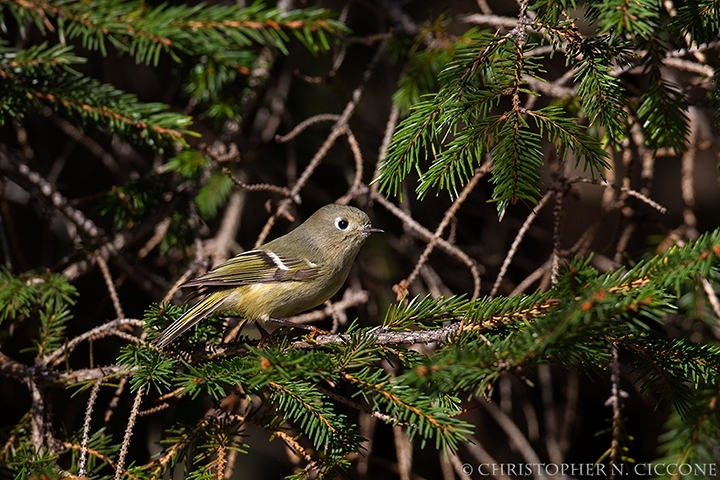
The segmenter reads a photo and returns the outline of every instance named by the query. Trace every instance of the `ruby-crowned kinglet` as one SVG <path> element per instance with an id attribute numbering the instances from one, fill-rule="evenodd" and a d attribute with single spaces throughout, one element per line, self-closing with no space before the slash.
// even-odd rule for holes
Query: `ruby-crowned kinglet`
<path id="1" fill-rule="evenodd" d="M 259 322 L 261 327 L 271 319 L 283 319 L 317 306 L 331 298 L 345 282 L 354 259 L 368 236 L 383 231 L 372 226 L 367 215 L 359 209 L 345 205 L 331 204 L 321 208 L 294 230 L 253 250 L 242 253 L 228 260 L 206 274 L 181 286 L 186 287 L 200 287 L 205 297 L 156 337 L 155 344 L 160 348 L 164 347 L 208 314 L 215 311 L 228 312 Z"/>

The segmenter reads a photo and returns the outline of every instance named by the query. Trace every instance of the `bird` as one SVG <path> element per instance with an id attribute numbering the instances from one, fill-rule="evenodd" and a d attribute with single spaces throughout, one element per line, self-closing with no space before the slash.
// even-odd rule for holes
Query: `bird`
<path id="1" fill-rule="evenodd" d="M 366 213 L 355 207 L 337 204 L 328 204 L 319 209 L 300 225 L 285 235 L 229 259 L 202 276 L 185 283 L 181 287 L 196 288 L 202 298 L 169 326 L 155 337 L 153 344 L 161 350 L 210 313 L 230 313 L 256 322 L 264 339 L 267 335 L 265 328 L 268 322 L 288 323 L 284 319 L 315 307 L 330 299 L 345 282 L 355 258 L 369 235 L 384 232 L 372 226 Z"/>

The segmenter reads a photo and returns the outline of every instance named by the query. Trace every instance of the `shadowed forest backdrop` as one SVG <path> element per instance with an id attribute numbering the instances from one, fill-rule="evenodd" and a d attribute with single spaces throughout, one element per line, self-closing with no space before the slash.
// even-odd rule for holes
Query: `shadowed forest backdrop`
<path id="1" fill-rule="evenodd" d="M 491 465 L 594 464 L 633 477 L 653 471 L 658 478 L 712 478 L 720 456 L 718 402 L 720 363 L 718 128 L 718 62 L 720 6 L 716 1 L 456 1 L 379 1 L 267 3 L 32 0 L 0 0 L 0 405 L 0 477 L 15 478 L 370 478 L 516 478 L 516 474 Z M 294 318 L 330 332 L 309 337 L 301 330 L 283 330 L 262 346 L 250 325 L 233 342 L 221 342 L 239 319 L 212 316 L 161 352 L 146 341 L 180 315 L 190 299 L 180 285 L 236 254 L 285 233 L 331 201 L 359 206 L 385 234 L 368 239 L 344 288 L 326 306 Z M 520 477 L 542 478 L 553 469 L 532 468 Z M 663 465 L 686 464 L 679 473 Z"/>

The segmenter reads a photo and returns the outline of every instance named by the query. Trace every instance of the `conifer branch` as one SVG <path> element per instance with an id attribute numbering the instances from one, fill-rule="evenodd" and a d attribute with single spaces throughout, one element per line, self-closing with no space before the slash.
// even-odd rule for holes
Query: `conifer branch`
<path id="1" fill-rule="evenodd" d="M 10 93 L 0 105 L 0 121 L 4 121 L 7 115 L 20 116 L 37 102 L 45 103 L 72 116 L 104 125 L 113 130 L 145 141 L 183 141 L 184 135 L 190 133 L 186 128 L 191 120 L 183 115 L 165 112 L 165 105 L 140 103 L 134 95 L 123 93 L 110 85 L 82 75 L 71 68 L 72 64 L 82 63 L 84 59 L 71 55 L 69 48 L 59 46 L 47 48 L 45 44 L 22 51 L 6 48 L 0 49 L 0 83 L 4 83 Z"/>
<path id="2" fill-rule="evenodd" d="M 110 457 L 95 449 L 84 447 L 75 443 L 65 442 L 61 442 L 60 445 L 64 449 L 72 451 L 80 451 L 82 456 L 82 451 L 86 451 L 86 456 L 89 455 L 101 461 L 114 469 L 115 467 L 115 462 Z M 126 470 L 122 473 L 134 480 L 139 480 L 139 477 Z M 82 472 L 79 468 L 77 477 L 85 478 Z"/>
<path id="3" fill-rule="evenodd" d="M 389 408 L 396 413 L 397 418 L 407 421 L 409 425 L 408 432 L 411 438 L 418 434 L 425 436 L 427 431 L 435 431 L 436 446 L 448 446 L 454 450 L 457 448 L 457 442 L 463 438 L 464 433 L 458 426 L 453 425 L 452 418 L 444 414 L 437 416 L 430 415 L 417 406 L 421 400 L 413 397 L 412 403 L 406 399 L 402 398 L 400 386 L 388 382 L 374 383 L 368 382 L 356 375 L 346 373 L 342 376 L 351 383 L 359 387 L 366 397 L 370 393 L 380 396 L 383 402 L 387 402 Z"/>
<path id="4" fill-rule="evenodd" d="M 70 39 L 82 37 L 83 47 L 107 53 L 106 41 L 118 50 L 133 55 L 138 63 L 157 64 L 161 53 L 167 52 L 177 59 L 179 53 L 194 52 L 232 61 L 233 55 L 223 54 L 223 49 L 236 50 L 256 43 L 277 48 L 287 54 L 287 32 L 291 32 L 308 47 L 317 50 L 330 48 L 326 35 L 344 32 L 343 25 L 329 18 L 329 12 L 321 9 L 301 9 L 283 13 L 256 3 L 250 7 L 214 5 L 183 5 L 147 7 L 139 2 L 126 2 L 120 5 L 111 1 L 101 1 L 89 6 L 79 2 L 16 0 L 8 3 L 12 14 L 22 23 L 26 18 L 32 19 L 40 28 L 58 32 L 63 37 Z M 57 25 L 51 24 L 50 19 L 56 20 Z"/>

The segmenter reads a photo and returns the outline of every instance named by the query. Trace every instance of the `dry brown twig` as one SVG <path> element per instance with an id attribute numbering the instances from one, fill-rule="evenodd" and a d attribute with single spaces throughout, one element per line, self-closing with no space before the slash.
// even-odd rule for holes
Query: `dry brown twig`
<path id="1" fill-rule="evenodd" d="M 104 414 L 103 419 L 104 424 L 108 424 L 112 416 L 120 401 L 120 397 L 124 391 L 125 387 L 127 384 L 129 378 L 128 376 L 124 376 L 118 379 L 118 385 L 115 390 L 106 410 Z"/>
<path id="2" fill-rule="evenodd" d="M 137 391 L 133 403 L 128 420 L 128 423 L 124 435 L 115 470 L 114 480 L 120 480 L 124 472 L 124 465 L 132 434 L 137 418 L 141 401 L 144 394 L 144 388 L 141 386 Z"/>
<path id="3" fill-rule="evenodd" d="M 241 191 L 235 191 L 230 194 L 222 219 L 221 224 L 211 242 L 212 246 L 208 248 L 212 253 L 212 266 L 217 266 L 228 258 L 234 253 L 238 253 L 239 248 L 234 240 L 240 228 L 241 224 L 242 213 L 245 207 L 245 193 Z"/>
<path id="4" fill-rule="evenodd" d="M 355 162 L 355 173 L 353 181 L 347 193 L 338 199 L 335 203 L 346 204 L 364 191 L 362 182 L 364 167 L 364 161 L 359 143 L 349 127 L 346 126 L 343 133 L 345 134 Z"/>
<path id="5" fill-rule="evenodd" d="M 96 380 L 91 390 L 87 405 L 86 406 L 83 428 L 83 432 L 81 444 L 81 451 L 80 458 L 78 462 L 78 477 L 86 477 L 86 469 L 88 449 L 88 445 L 90 434 L 90 426 L 92 413 L 102 381 L 102 377 L 101 379 Z"/>
<path id="6" fill-rule="evenodd" d="M 490 402 L 482 402 L 483 409 L 489 413 L 490 415 L 506 434 L 511 442 L 515 447 L 527 464 L 534 465 L 541 465 L 540 457 L 520 429 L 510 417 L 494 404 Z M 543 473 L 541 468 L 533 472 L 535 478 L 547 478 Z"/>
<path id="7" fill-rule="evenodd" d="M 616 471 L 613 467 L 622 461 L 622 444 L 624 436 L 623 428 L 622 407 L 623 402 L 622 398 L 626 397 L 627 393 L 620 388 L 620 383 L 621 379 L 619 361 L 619 355 L 617 347 L 613 347 L 612 352 L 612 360 L 610 364 L 611 370 L 611 396 L 606 400 L 605 405 L 611 407 L 613 411 L 612 420 L 612 436 L 611 445 L 609 451 L 609 459 L 611 472 L 610 479 L 615 480 Z"/>
<path id="8" fill-rule="evenodd" d="M 284 197 L 289 197 L 293 196 L 289 188 L 268 184 L 247 184 L 235 177 L 227 167 L 223 167 L 222 173 L 230 178 L 235 185 L 243 191 L 248 192 L 259 192 L 263 191 L 278 194 Z M 294 201 L 298 202 L 300 197 L 296 197 Z"/>
<path id="9" fill-rule="evenodd" d="M 87 258 L 73 263 L 64 268 L 61 273 L 64 276 L 70 281 L 75 280 L 85 273 L 90 270 L 95 263 L 98 256 L 106 260 L 116 256 L 123 251 L 143 238 L 150 232 L 154 230 L 156 225 L 164 219 L 177 205 L 177 199 L 174 197 L 163 205 L 145 221 L 139 224 L 137 227 L 127 231 L 120 232 L 107 242 L 88 254 Z"/>
<path id="10" fill-rule="evenodd" d="M 30 186 L 34 188 L 38 195 L 39 195 L 65 216 L 87 238 L 94 239 L 103 235 L 103 231 L 94 222 L 88 218 L 79 210 L 70 205 L 70 202 L 62 195 L 57 190 L 54 185 L 47 181 L 38 173 L 30 169 L 28 165 L 23 163 L 15 165 L 15 169 L 22 178 L 26 179 Z M 8 161 L 13 162 L 11 156 L 2 150 Z"/>
<path id="11" fill-rule="evenodd" d="M 560 233 L 562 222 L 562 218 L 564 210 L 563 206 L 565 194 L 562 190 L 558 189 L 554 194 L 555 204 L 553 208 L 553 221 L 552 249 L 551 260 L 552 258 L 551 279 L 551 283 L 556 284 L 560 263 L 560 245 L 561 237 Z"/>
<path id="12" fill-rule="evenodd" d="M 600 181 L 584 177 L 572 177 L 563 181 L 568 184 L 577 183 L 584 183 L 603 186 L 604 187 L 617 190 L 632 197 L 636 198 L 656 210 L 663 214 L 667 212 L 667 209 L 644 194 L 628 187 L 619 185 L 611 184 L 606 181 Z"/>
<path id="13" fill-rule="evenodd" d="M 341 115 L 335 114 L 318 114 L 303 120 L 288 133 L 284 135 L 276 135 L 275 141 L 279 143 L 286 143 L 294 139 L 309 127 L 318 123 L 327 121 L 336 122 L 341 121 Z"/>
<path id="14" fill-rule="evenodd" d="M 499 273 L 489 294 L 490 297 L 494 297 L 497 293 L 509 266 L 516 253 L 519 246 L 528 230 L 540 211 L 547 203 L 554 194 L 552 191 L 547 191 L 527 217 L 517 234 L 503 262 Z"/>
<path id="15" fill-rule="evenodd" d="M 404 225 L 408 228 L 424 241 L 429 242 L 434 238 L 433 233 L 419 223 L 408 214 L 378 193 L 374 193 L 370 192 L 371 199 L 378 202 L 395 216 L 402 221 Z M 481 282 L 480 275 L 480 269 L 477 263 L 466 253 L 456 246 L 441 238 L 436 238 L 435 241 L 438 248 L 467 266 L 472 274 L 474 286 L 473 295 L 477 292 L 478 296 Z"/>
<path id="16" fill-rule="evenodd" d="M 445 213 L 442 220 L 415 265 L 414 269 L 403 282 L 408 285 L 414 281 L 429 258 L 443 232 L 450 222 L 454 217 L 461 206 L 483 177 L 492 170 L 493 165 L 491 161 L 486 161 L 483 165 L 475 170 L 475 173 L 449 208 Z M 478 275 L 471 299 L 472 300 L 479 296 L 480 284 Z M 400 288 L 398 294 L 398 301 L 407 294 L 407 289 Z"/>
<path id="17" fill-rule="evenodd" d="M 287 213 L 290 201 L 298 196 L 317 167 L 322 161 L 339 136 L 345 133 L 348 122 L 354 111 L 371 76 L 381 57 L 384 48 L 378 48 L 374 56 L 369 63 L 363 74 L 360 84 L 354 90 L 351 97 L 342 113 L 335 122 L 329 134 L 308 164 L 300 177 L 291 188 L 289 197 L 280 202 L 274 215 L 271 216 L 266 223 L 256 241 L 255 246 L 256 247 L 264 243 L 273 225 L 278 217 Z"/>
<path id="18" fill-rule="evenodd" d="M 344 291 L 342 299 L 334 303 L 329 303 L 322 308 L 294 316 L 288 319 L 292 323 L 304 324 L 315 322 L 332 316 L 337 312 L 343 312 L 348 309 L 366 303 L 369 299 L 369 295 L 367 291 L 349 288 Z"/>
<path id="19" fill-rule="evenodd" d="M 101 257 L 97 255 L 96 261 L 101 271 L 113 304 L 117 318 L 122 319 L 125 317 L 121 303 L 106 261 Z"/>
<path id="20" fill-rule="evenodd" d="M 697 219 L 694 212 L 695 206 L 695 192 L 694 175 L 698 140 L 699 118 L 699 113 L 696 107 L 692 106 L 688 108 L 689 126 L 688 148 L 681 158 L 681 193 L 684 205 L 683 212 L 683 220 L 686 227 L 686 236 L 692 239 L 696 239 L 698 235 L 697 226 Z"/>
<path id="21" fill-rule="evenodd" d="M 144 320 L 137 319 L 117 318 L 83 333 L 75 337 L 62 346 L 44 357 L 42 360 L 44 364 L 55 366 L 64 361 L 69 354 L 82 342 L 88 340 L 93 340 L 102 338 L 112 335 L 116 335 L 120 328 L 125 326 L 136 327 L 144 327 Z"/>

